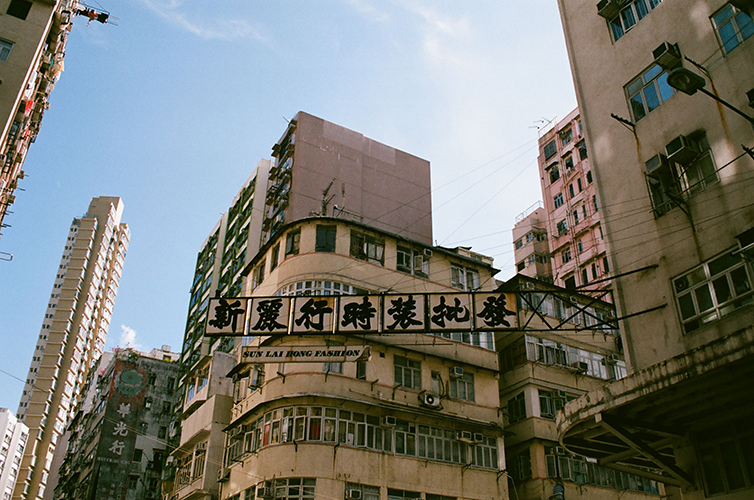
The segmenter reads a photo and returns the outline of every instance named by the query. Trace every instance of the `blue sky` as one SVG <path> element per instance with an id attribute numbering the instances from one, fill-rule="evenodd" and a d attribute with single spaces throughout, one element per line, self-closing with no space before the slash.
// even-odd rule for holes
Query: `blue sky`
<path id="1" fill-rule="evenodd" d="M 132 237 L 106 347 L 131 343 L 145 350 L 165 344 L 180 349 L 197 250 L 260 158 L 269 158 L 271 147 L 283 132 L 288 120 L 300 109 L 432 162 L 434 239 L 443 246 L 463 245 L 493 257 L 501 279 L 514 275 L 511 232 L 516 216 L 541 197 L 536 164 L 537 128 L 542 120 L 565 116 L 576 104 L 556 0 L 499 1 L 399 0 L 236 1 L 190 2 L 179 0 L 100 0 L 100 5 L 117 18 L 118 25 L 102 25 L 77 18 L 69 39 L 64 73 L 55 88 L 38 137 L 26 160 L 24 179 L 0 241 L 0 250 L 14 254 L 12 262 L 0 262 L 0 361 L 3 371 L 25 380 L 71 219 L 83 215 L 93 196 L 121 196 L 125 204 L 123 220 L 130 225 Z M 24 384 L 1 372 L 0 406 L 16 410 Z"/>

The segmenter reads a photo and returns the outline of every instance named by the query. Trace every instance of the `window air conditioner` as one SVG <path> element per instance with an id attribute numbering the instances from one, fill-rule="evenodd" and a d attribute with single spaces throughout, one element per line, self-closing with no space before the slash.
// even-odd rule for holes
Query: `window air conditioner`
<path id="1" fill-rule="evenodd" d="M 474 442 L 477 443 L 483 443 L 484 441 L 484 435 L 481 433 L 474 433 Z"/>
<path id="2" fill-rule="evenodd" d="M 619 14 L 622 2 L 619 0 L 601 0 L 597 5 L 598 15 L 608 20 L 615 18 Z"/>
<path id="3" fill-rule="evenodd" d="M 668 42 L 664 42 L 652 52 L 656 64 L 657 64 L 664 69 L 670 69 L 680 65 L 682 58 L 678 44 L 672 44 Z"/>
<path id="4" fill-rule="evenodd" d="M 566 455 L 566 452 L 564 448 L 559 446 L 556 446 L 554 449 L 554 453 L 557 455 Z"/>
<path id="5" fill-rule="evenodd" d="M 587 372 L 589 367 L 587 363 L 583 361 L 579 361 L 571 364 L 571 367 L 576 369 L 579 373 L 585 373 Z"/>
<path id="6" fill-rule="evenodd" d="M 272 499 L 274 496 L 273 491 L 271 487 L 265 486 L 261 485 L 263 486 L 258 486 L 256 490 L 256 496 L 257 498 L 266 499 Z"/>
<path id="7" fill-rule="evenodd" d="M 456 436 L 457 440 L 466 443 L 473 444 L 474 442 L 473 434 L 469 431 L 458 431 Z"/>
<path id="8" fill-rule="evenodd" d="M 667 156 L 663 154 L 657 154 L 651 158 L 645 163 L 647 174 L 652 174 L 660 169 L 669 165 Z"/>
<path id="9" fill-rule="evenodd" d="M 535 287 L 534 283 L 530 282 L 524 282 L 522 283 L 521 284 L 521 289 L 524 290 L 533 290 L 536 288 Z"/>
<path id="10" fill-rule="evenodd" d="M 432 257 L 433 255 L 433 250 L 429 249 L 430 248 L 426 248 L 423 250 L 423 254 L 426 259 L 428 259 Z"/>
<path id="11" fill-rule="evenodd" d="M 395 416 L 382 416 L 381 419 L 381 426 L 384 427 L 392 427 L 396 426 L 397 422 L 397 420 Z"/>
<path id="12" fill-rule="evenodd" d="M 666 150 L 669 160 L 684 165 L 690 164 L 699 155 L 699 146 L 695 141 L 683 135 L 680 135 L 666 145 Z"/>
<path id="13" fill-rule="evenodd" d="M 453 378 L 458 378 L 463 377 L 464 373 L 463 367 L 458 366 L 454 366 L 450 368 L 450 376 Z"/>
<path id="14" fill-rule="evenodd" d="M 440 407 L 440 398 L 434 394 L 424 393 L 419 395 L 420 403 L 424 406 L 436 409 Z"/>
<path id="15" fill-rule="evenodd" d="M 347 489 L 345 493 L 345 499 L 348 500 L 361 500 L 362 498 L 362 491 L 357 489 Z"/>
<path id="16" fill-rule="evenodd" d="M 605 359 L 606 359 L 606 362 L 611 363 L 615 363 L 619 361 L 620 361 L 620 359 L 618 355 L 614 354 L 608 354 Z"/>

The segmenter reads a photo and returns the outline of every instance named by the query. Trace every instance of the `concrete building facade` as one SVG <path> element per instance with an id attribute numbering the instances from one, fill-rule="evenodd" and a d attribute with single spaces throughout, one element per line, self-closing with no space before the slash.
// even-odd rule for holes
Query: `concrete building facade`
<path id="1" fill-rule="evenodd" d="M 748 499 L 754 490 L 754 476 L 749 461 L 752 413 L 750 402 L 754 345 L 751 249 L 754 219 L 748 188 L 754 176 L 754 160 L 747 148 L 753 144 L 752 120 L 738 113 L 747 110 L 754 80 L 754 50 L 751 2 L 714 0 L 634 0 L 629 2 L 579 0 L 559 2 L 582 120 L 601 200 L 602 224 L 609 246 L 617 306 L 622 322 L 623 346 L 633 374 L 568 405 L 559 424 L 561 443 L 570 450 L 597 460 L 601 464 L 671 484 L 684 499 L 717 498 Z"/>
<path id="2" fill-rule="evenodd" d="M 49 96 L 63 69 L 66 42 L 77 3 L 69 0 L 48 1 L 40 0 L 2 0 L 0 4 L 0 72 L 4 91 L 0 96 L 0 224 L 4 224 L 4 219 L 9 206 L 15 202 L 14 192 L 20 180 L 24 178 L 23 164 L 29 147 L 39 132 L 42 117 L 48 106 Z"/>
<path id="3" fill-rule="evenodd" d="M 4 439 L 0 445 L 0 494 L 4 500 L 10 500 L 17 480 L 23 455 L 24 450 L 28 441 L 29 433 L 28 427 L 21 422 L 19 422 L 10 410 L 5 408 L 0 408 L 0 435 Z"/>
<path id="4" fill-rule="evenodd" d="M 20 402 L 18 412 L 18 419 L 29 427 L 29 442 L 26 447 L 18 481 L 13 499 L 42 498 L 57 443 L 82 396 L 81 390 L 89 370 L 102 353 L 119 284 L 130 235 L 128 226 L 121 222 L 123 204 L 118 197 L 99 197 L 92 200 L 85 216 L 73 220 L 67 238 Z"/>
<path id="5" fill-rule="evenodd" d="M 69 427 L 68 446 L 60 468 L 58 481 L 53 498 L 63 500 L 84 500 L 94 498 L 102 500 L 162 499 L 162 474 L 170 449 L 168 441 L 168 428 L 172 420 L 173 406 L 182 398 L 176 389 L 180 371 L 177 353 L 172 353 L 168 345 L 147 354 L 129 349 L 117 350 L 107 363 L 103 363 L 90 372 L 85 388 L 93 390 L 91 401 L 80 405 Z"/>

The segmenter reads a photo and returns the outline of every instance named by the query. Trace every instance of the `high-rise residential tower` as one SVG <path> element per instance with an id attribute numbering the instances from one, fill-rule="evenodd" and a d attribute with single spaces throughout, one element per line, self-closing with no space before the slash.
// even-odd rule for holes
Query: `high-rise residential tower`
<path id="1" fill-rule="evenodd" d="M 120 221 L 124 206 L 118 197 L 100 197 L 92 199 L 86 214 L 72 221 L 24 388 L 18 412 L 18 419 L 29 427 L 29 439 L 21 465 L 20 475 L 13 495 L 14 499 L 35 499 L 43 497 L 50 466 L 57 442 L 74 410 L 88 372 L 103 350 L 130 236 L 128 226 Z"/>
<path id="2" fill-rule="evenodd" d="M 631 372 L 626 378 L 568 404 L 559 423 L 560 439 L 565 448 L 609 466 L 681 488 L 684 500 L 708 498 L 743 499 L 754 495 L 752 379 L 754 375 L 754 254 L 754 206 L 751 201 L 751 186 L 754 181 L 754 136 L 750 104 L 754 99 L 754 4 L 749 0 L 559 0 L 567 47 L 597 186 L 601 201 L 602 227 L 606 236 L 625 353 Z"/>
<path id="3" fill-rule="evenodd" d="M 0 437 L 4 438 L 0 446 L 0 493 L 4 500 L 11 498 L 12 493 L 18 478 L 19 470 L 24 450 L 28 441 L 28 428 L 21 422 L 19 422 L 10 410 L 6 408 L 0 408 Z"/>

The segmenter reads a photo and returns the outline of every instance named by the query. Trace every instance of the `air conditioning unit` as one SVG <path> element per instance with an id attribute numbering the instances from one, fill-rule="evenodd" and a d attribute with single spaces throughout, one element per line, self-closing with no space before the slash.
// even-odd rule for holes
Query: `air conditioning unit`
<path id="1" fill-rule="evenodd" d="M 348 500 L 361 500 L 362 498 L 362 491 L 357 489 L 347 489 L 345 493 L 345 499 Z"/>
<path id="2" fill-rule="evenodd" d="M 268 486 L 261 485 L 256 488 L 256 497 L 263 499 L 273 499 L 274 495 L 272 488 Z"/>
<path id="3" fill-rule="evenodd" d="M 424 406 L 431 408 L 435 408 L 436 409 L 440 407 L 440 398 L 434 394 L 424 393 L 419 396 L 420 403 Z"/>
<path id="4" fill-rule="evenodd" d="M 559 446 L 556 446 L 554 449 L 554 453 L 557 455 L 566 455 L 566 452 L 564 448 Z"/>
<path id="5" fill-rule="evenodd" d="M 397 421 L 396 417 L 392 416 L 382 416 L 381 419 L 381 426 L 384 427 L 392 427 L 396 426 Z"/>
<path id="6" fill-rule="evenodd" d="M 666 150 L 669 160 L 684 165 L 690 164 L 699 155 L 699 146 L 695 141 L 683 135 L 680 135 L 666 145 Z"/>
<path id="7" fill-rule="evenodd" d="M 533 290 L 536 288 L 535 287 L 534 283 L 530 282 L 522 282 L 521 285 L 521 289 L 524 290 Z"/>
<path id="8" fill-rule="evenodd" d="M 483 443 L 484 441 L 484 435 L 481 433 L 474 433 L 474 442 L 477 443 Z"/>
<path id="9" fill-rule="evenodd" d="M 657 154 L 651 158 L 645 163 L 647 174 L 651 175 L 655 172 L 659 170 L 663 167 L 667 167 L 669 165 L 667 156 L 663 154 Z"/>
<path id="10" fill-rule="evenodd" d="M 754 5 L 754 0 L 729 0 L 729 3 L 738 9 L 742 11 L 747 12 L 751 10 Z"/>
<path id="11" fill-rule="evenodd" d="M 614 354 L 610 354 L 606 356 L 605 360 L 609 363 L 615 363 L 619 361 L 620 361 L 620 359 L 618 355 Z"/>
<path id="12" fill-rule="evenodd" d="M 463 367 L 458 366 L 454 366 L 450 368 L 450 376 L 453 378 L 459 378 L 463 377 L 464 373 Z"/>
<path id="13" fill-rule="evenodd" d="M 218 471 L 218 482 L 224 482 L 230 479 L 230 470 L 225 468 L 220 468 Z"/>
<path id="14" fill-rule="evenodd" d="M 428 259 L 432 257 L 433 255 L 433 250 L 429 249 L 430 248 L 426 248 L 423 250 L 423 254 L 426 259 Z"/>
<path id="15" fill-rule="evenodd" d="M 608 20 L 615 18 L 620 13 L 621 3 L 623 3 L 619 0 L 601 0 L 597 5 L 598 15 Z"/>
<path id="16" fill-rule="evenodd" d="M 575 369 L 580 373 L 585 373 L 587 372 L 589 367 L 587 363 L 583 361 L 579 361 L 571 364 L 571 367 Z"/>
<path id="17" fill-rule="evenodd" d="M 202 443 L 197 443 L 195 447 L 195 450 L 206 450 L 207 446 L 207 442 L 200 442 Z"/>
<path id="18" fill-rule="evenodd" d="M 652 52 L 656 64 L 657 64 L 664 69 L 671 69 L 681 64 L 682 58 L 678 44 L 672 44 L 668 42 L 664 42 Z"/>
<path id="19" fill-rule="evenodd" d="M 468 431 L 458 431 L 456 436 L 457 440 L 466 443 L 473 444 L 474 442 L 474 437 L 472 432 Z"/>

